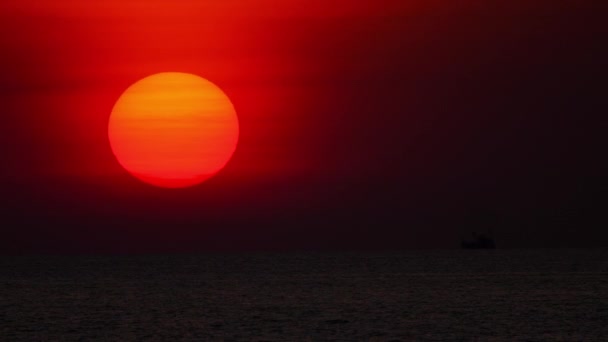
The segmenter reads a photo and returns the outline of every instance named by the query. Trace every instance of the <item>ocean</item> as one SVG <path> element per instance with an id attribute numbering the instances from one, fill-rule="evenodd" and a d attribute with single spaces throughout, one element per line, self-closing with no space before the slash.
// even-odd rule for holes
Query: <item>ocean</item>
<path id="1" fill-rule="evenodd" d="M 385 253 L 282 253 L 122 256 L 13 256 L 0 258 L 0 341 L 81 341 L 98 340 L 121 341 L 455 341 L 608 341 L 608 250 L 547 249 L 543 250 L 498 250 L 479 250 L 408 251 Z"/>

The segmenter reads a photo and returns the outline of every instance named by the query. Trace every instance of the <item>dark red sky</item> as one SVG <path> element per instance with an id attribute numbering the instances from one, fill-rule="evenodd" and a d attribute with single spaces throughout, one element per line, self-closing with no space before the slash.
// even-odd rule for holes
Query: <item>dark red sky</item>
<path id="1" fill-rule="evenodd" d="M 2 211 L 0 249 L 5 253 L 177 252 L 254 250 L 446 248 L 457 247 L 462 234 L 492 226 L 500 247 L 561 247 L 608 246 L 606 131 L 606 30 L 600 1 L 332 1 L 235 0 L 231 1 L 93 1 L 75 4 L 71 1 L 7 1 L 0 4 L 0 98 L 4 106 L 0 130 Z M 119 167 L 107 141 L 107 122 L 113 104 L 124 89 L 142 77 L 165 70 L 195 73 L 219 85 L 233 101 L 241 124 L 241 138 L 233 159 L 220 174 L 200 186 L 178 190 L 158 189 L 139 182 Z"/>

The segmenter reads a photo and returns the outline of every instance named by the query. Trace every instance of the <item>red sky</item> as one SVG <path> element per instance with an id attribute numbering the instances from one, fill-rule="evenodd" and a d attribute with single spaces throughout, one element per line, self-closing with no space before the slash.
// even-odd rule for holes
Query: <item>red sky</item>
<path id="1" fill-rule="evenodd" d="M 608 242 L 605 232 L 592 226 L 586 233 L 593 239 L 580 238 L 576 227 L 600 216 L 597 194 L 605 194 L 604 122 L 594 119 L 605 106 L 599 91 L 606 58 L 599 8 L 590 1 L 517 1 L 505 3 L 481 1 L 281 1 L 277 0 L 211 1 L 8 1 L 0 3 L 1 99 L 5 106 L 0 144 L 4 156 L 2 201 L 7 211 L 5 247 L 14 252 L 45 251 L 122 251 L 323 248 L 383 248 L 448 247 L 457 244 L 462 231 L 477 225 L 497 225 L 507 246 L 544 245 L 547 234 L 557 235 L 548 245 L 565 245 L 575 234 L 579 245 Z M 175 191 L 155 189 L 134 180 L 116 163 L 107 140 L 107 121 L 113 104 L 124 89 L 140 78 L 165 70 L 195 73 L 219 85 L 233 101 L 240 121 L 241 135 L 235 156 L 224 171 L 200 187 Z"/>

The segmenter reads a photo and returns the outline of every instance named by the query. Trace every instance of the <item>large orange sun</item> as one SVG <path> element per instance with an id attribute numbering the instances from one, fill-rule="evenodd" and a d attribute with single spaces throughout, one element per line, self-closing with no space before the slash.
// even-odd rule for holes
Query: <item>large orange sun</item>
<path id="1" fill-rule="evenodd" d="M 109 119 L 108 134 L 111 147 L 119 163 L 131 174 L 144 182 L 161 187 L 172 188 L 188 187 L 205 181 L 222 169 L 233 155 L 237 144 L 239 132 L 238 120 L 232 103 L 223 91 L 211 82 L 192 74 L 172 72 L 155 74 L 141 79 L 124 91 L 114 106 Z"/>

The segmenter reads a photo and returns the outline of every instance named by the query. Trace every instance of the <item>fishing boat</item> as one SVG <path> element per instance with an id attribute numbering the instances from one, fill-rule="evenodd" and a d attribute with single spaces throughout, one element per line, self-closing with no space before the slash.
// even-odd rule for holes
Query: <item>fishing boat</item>
<path id="1" fill-rule="evenodd" d="M 464 249 L 495 249 L 496 247 L 495 243 L 493 238 L 488 235 L 473 232 L 471 238 L 467 239 L 463 239 L 460 246 Z"/>

